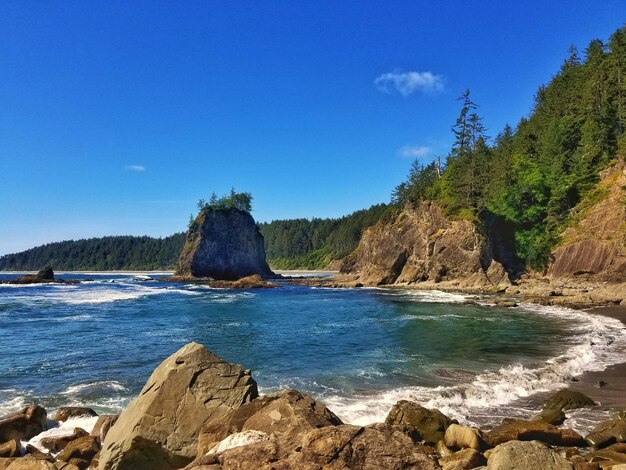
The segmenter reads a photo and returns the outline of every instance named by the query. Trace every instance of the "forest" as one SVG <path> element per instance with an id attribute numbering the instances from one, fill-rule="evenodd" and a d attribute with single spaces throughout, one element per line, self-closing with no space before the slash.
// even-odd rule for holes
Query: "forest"
<path id="1" fill-rule="evenodd" d="M 164 238 L 154 238 L 146 236 L 112 236 L 79 240 L 74 240 L 51 243 L 30 249 L 19 253 L 7 255 L 0 257 L 0 270 L 8 270 L 31 271 L 38 270 L 45 266 L 51 266 L 56 270 L 80 271 L 149 270 L 174 269 L 184 243 L 185 233 L 178 233 Z"/>
<path id="2" fill-rule="evenodd" d="M 537 269 L 545 267 L 558 235 L 572 219 L 576 205 L 596 184 L 600 170 L 608 165 L 616 155 L 624 155 L 626 147 L 626 26 L 615 32 L 606 45 L 600 40 L 591 41 L 582 56 L 573 46 L 556 76 L 536 93 L 534 107 L 529 116 L 521 119 L 514 128 L 508 125 L 491 141 L 468 90 L 460 96 L 461 110 L 453 128 L 454 144 L 446 157 L 427 164 L 414 162 L 406 180 L 397 186 L 392 196 L 393 203 L 398 206 L 414 205 L 421 200 L 435 200 L 440 202 L 450 216 L 482 222 L 487 216 L 499 218 L 510 227 L 517 256 L 527 266 Z"/>
<path id="3" fill-rule="evenodd" d="M 429 163 L 414 162 L 406 179 L 397 186 L 391 196 L 391 204 L 380 204 L 337 219 L 306 219 L 280 220 L 258 224 L 265 238 L 267 258 L 274 269 L 319 269 L 355 250 L 364 229 L 402 208 L 414 206 L 422 200 L 436 200 L 443 206 L 450 217 L 469 219 L 479 223 L 488 218 L 500 220 L 512 235 L 516 255 L 525 265 L 537 269 L 545 267 L 560 232 L 571 222 L 577 204 L 588 194 L 598 180 L 598 173 L 617 155 L 626 155 L 626 26 L 614 32 L 606 44 L 599 40 L 592 41 L 581 55 L 573 46 L 557 74 L 536 92 L 534 108 L 514 126 L 508 125 L 491 139 L 468 89 L 459 97 L 460 112 L 452 128 L 454 143 L 448 154 Z M 49 264 L 60 270 L 165 269 L 174 267 L 184 241 L 184 233 L 161 239 L 124 236 L 52 243 L 19 253 L 0 257 L 0 270 L 34 270 Z M 252 197 L 249 193 L 237 193 L 233 190 L 220 199 L 214 194 L 208 202 L 200 199 L 199 210 L 234 206 L 250 212 Z"/>
<path id="4" fill-rule="evenodd" d="M 21 252 L 0 257 L 0 270 L 21 270 L 32 271 L 48 265 L 57 270 L 163 270 L 174 269 L 184 243 L 185 233 L 178 233 L 169 237 L 159 238 L 128 236 L 117 236 L 51 243 Z M 375 223 L 389 206 L 382 204 L 337 219 L 311 219 L 281 220 L 258 224 L 265 238 L 267 258 L 273 269 L 322 269 L 332 260 L 341 258 L 355 248 L 364 229 Z M 236 207 L 250 212 L 252 197 L 247 193 L 237 193 L 237 197 L 212 198 L 209 202 L 199 200 L 198 207 L 202 210 L 215 210 L 226 207 Z"/>

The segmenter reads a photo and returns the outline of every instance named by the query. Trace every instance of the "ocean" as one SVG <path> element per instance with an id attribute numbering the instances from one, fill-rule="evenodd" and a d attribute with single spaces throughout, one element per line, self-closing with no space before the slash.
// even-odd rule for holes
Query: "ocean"
<path id="1" fill-rule="evenodd" d="M 488 297 L 480 299 L 479 305 L 466 304 L 466 294 L 396 289 L 328 289 L 284 284 L 282 288 L 239 291 L 163 282 L 131 274 L 93 274 L 57 273 L 58 278 L 95 280 L 75 285 L 0 285 L 0 416 L 38 402 L 50 410 L 63 405 L 85 405 L 104 413 L 118 413 L 136 396 L 156 365 L 189 341 L 198 341 L 222 358 L 250 369 L 264 395 L 290 386 L 307 393 L 324 403 L 347 423 L 360 424 L 383 421 L 391 406 L 400 399 L 412 399 L 427 407 L 437 408 L 460 422 L 489 428 L 506 417 L 528 417 L 536 412 L 536 396 L 568 385 L 579 374 L 626 361 L 626 333 L 620 321 L 570 309 L 532 305 L 507 308 L 491 305 Z M 572 414 L 570 422 L 580 429 L 586 421 Z M 0 280 L 16 276 L 1 274 Z"/>

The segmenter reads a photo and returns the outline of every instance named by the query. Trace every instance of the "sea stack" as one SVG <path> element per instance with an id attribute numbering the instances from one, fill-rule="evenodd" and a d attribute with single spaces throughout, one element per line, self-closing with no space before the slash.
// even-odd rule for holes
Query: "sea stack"
<path id="1" fill-rule="evenodd" d="M 221 208 L 205 207 L 191 224 L 186 236 L 186 240 L 178 262 L 176 276 L 199 278 L 210 278 L 218 280 L 236 280 L 247 276 L 258 275 L 265 277 L 270 277 L 274 275 L 266 261 L 264 239 L 249 212 L 233 207 Z"/>

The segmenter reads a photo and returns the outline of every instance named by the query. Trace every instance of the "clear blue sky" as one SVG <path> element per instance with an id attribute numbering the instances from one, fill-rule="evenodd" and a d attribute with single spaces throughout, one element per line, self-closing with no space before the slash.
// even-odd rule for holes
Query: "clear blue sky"
<path id="1" fill-rule="evenodd" d="M 281 218 L 338 216 L 388 200 L 391 190 L 405 175 L 414 156 L 428 161 L 437 153 L 445 154 L 451 142 L 450 127 L 458 113 L 457 95 L 469 87 L 492 136 L 530 111 L 535 90 L 557 71 L 571 43 L 583 50 L 592 38 L 605 39 L 626 20 L 625 1 L 335 1 L 162 2 L 158 1 L 4 1 L 0 5 L 0 255 L 47 242 L 112 234 L 142 234 L 164 236 L 184 229 L 198 198 L 228 191 L 231 186 L 254 193 L 254 217 L 261 221 Z"/>

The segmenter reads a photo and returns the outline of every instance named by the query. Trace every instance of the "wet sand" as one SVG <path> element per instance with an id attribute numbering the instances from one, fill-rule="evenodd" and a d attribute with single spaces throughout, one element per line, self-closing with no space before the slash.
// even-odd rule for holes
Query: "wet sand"
<path id="1" fill-rule="evenodd" d="M 579 377 L 577 382 L 572 382 L 570 388 L 585 393 L 604 407 L 626 409 L 626 363 L 620 363 L 609 367 L 603 371 L 592 372 L 588 372 Z M 607 307 L 600 307 L 588 310 L 589 313 L 606 316 L 612 318 L 619 319 L 625 326 L 624 334 L 626 334 L 626 306 L 609 306 Z M 606 384 L 601 386 L 601 381 Z"/>

